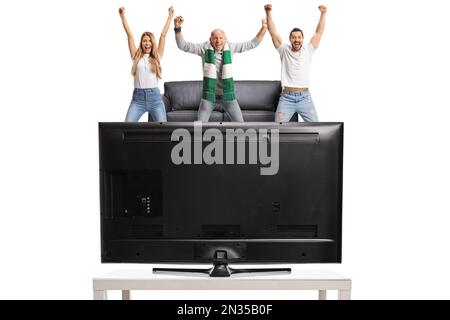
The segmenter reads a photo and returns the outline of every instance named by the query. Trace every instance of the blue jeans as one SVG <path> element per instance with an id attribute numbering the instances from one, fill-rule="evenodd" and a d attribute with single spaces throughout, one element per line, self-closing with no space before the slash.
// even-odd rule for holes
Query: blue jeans
<path id="1" fill-rule="evenodd" d="M 135 88 L 133 92 L 133 96 L 126 117 L 125 122 L 137 122 L 140 118 L 145 112 L 149 112 L 153 121 L 158 122 L 167 122 L 165 106 L 162 101 L 159 88 L 155 88 L 141 89 Z"/>
<path id="2" fill-rule="evenodd" d="M 302 118 L 306 122 L 318 122 L 318 117 L 309 90 L 297 92 L 282 91 L 277 108 L 275 116 L 275 122 L 289 122 L 294 113 L 297 112 Z"/>
<path id="3" fill-rule="evenodd" d="M 236 99 L 229 101 L 221 101 L 219 100 L 215 102 L 211 102 L 202 98 L 201 100 L 198 113 L 198 120 L 204 122 L 208 122 L 210 116 L 216 105 L 222 105 L 224 110 L 228 115 L 233 122 L 244 122 L 241 110 L 239 105 Z"/>

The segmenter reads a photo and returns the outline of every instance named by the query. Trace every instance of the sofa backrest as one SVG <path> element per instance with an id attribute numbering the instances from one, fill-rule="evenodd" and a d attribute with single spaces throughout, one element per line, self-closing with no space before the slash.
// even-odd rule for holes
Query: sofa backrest
<path id="1" fill-rule="evenodd" d="M 168 110 L 198 110 L 202 95 L 202 81 L 178 81 L 174 82 L 164 82 L 164 95 L 168 100 L 170 105 Z"/>
<path id="2" fill-rule="evenodd" d="M 281 86 L 280 81 L 234 81 L 236 97 L 242 110 L 255 110 L 275 111 L 281 91 Z M 183 110 L 198 110 L 202 94 L 202 81 L 178 81 L 174 82 L 165 82 L 164 87 L 164 91 L 165 103 L 170 103 L 165 109 L 174 111 Z M 217 107 L 215 111 L 221 111 Z"/>
<path id="3" fill-rule="evenodd" d="M 275 111 L 277 106 L 281 91 L 281 85 L 280 81 L 235 81 L 235 89 L 236 97 L 242 110 L 256 110 Z"/>

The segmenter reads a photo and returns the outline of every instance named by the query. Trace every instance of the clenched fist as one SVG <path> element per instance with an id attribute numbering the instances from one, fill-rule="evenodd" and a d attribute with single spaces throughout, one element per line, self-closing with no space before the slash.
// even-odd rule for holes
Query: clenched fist
<path id="1" fill-rule="evenodd" d="M 263 28 L 267 28 L 268 27 L 267 24 L 267 20 L 266 19 L 262 19 L 262 26 Z"/>
<path id="2" fill-rule="evenodd" d="M 323 5 L 321 5 L 318 7 L 321 13 L 326 13 L 327 11 L 327 7 Z"/>
<path id="3" fill-rule="evenodd" d="M 124 7 L 120 7 L 119 10 L 119 15 L 122 17 L 126 16 L 125 15 L 125 8 Z"/>
<path id="4" fill-rule="evenodd" d="M 268 13 L 272 10 L 272 5 L 270 4 L 266 4 L 264 7 L 265 12 Z"/>
<path id="5" fill-rule="evenodd" d="M 183 17 L 181 16 L 177 16 L 174 20 L 174 24 L 176 28 L 182 27 L 181 26 L 184 21 Z"/>

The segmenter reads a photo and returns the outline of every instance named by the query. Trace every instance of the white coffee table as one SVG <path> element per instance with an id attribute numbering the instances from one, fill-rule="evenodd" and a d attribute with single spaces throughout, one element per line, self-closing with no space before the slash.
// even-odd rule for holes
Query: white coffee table
<path id="1" fill-rule="evenodd" d="M 107 299 L 107 290 L 122 290 L 122 300 L 130 300 L 130 291 L 135 290 L 314 290 L 318 291 L 318 296 L 319 300 L 325 300 L 327 290 L 338 290 L 338 298 L 341 300 L 349 300 L 351 297 L 351 278 L 326 270 L 309 270 L 293 269 L 290 274 L 248 276 L 237 275 L 227 278 L 216 278 L 188 275 L 177 275 L 153 274 L 151 268 L 140 270 L 122 270 L 113 272 L 93 278 L 94 300 L 103 300 Z"/>

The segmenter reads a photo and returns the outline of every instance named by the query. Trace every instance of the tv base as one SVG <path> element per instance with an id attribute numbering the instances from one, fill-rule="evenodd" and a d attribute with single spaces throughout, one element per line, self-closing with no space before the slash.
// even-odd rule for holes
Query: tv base
<path id="1" fill-rule="evenodd" d="M 212 268 L 205 269 L 187 268 L 153 268 L 153 273 L 158 274 L 169 273 L 173 274 L 196 273 L 209 275 L 211 277 L 229 277 L 234 274 L 243 274 L 247 273 L 251 274 L 256 273 L 261 274 L 268 273 L 272 274 L 277 273 L 291 273 L 291 268 L 256 268 L 234 269 L 229 266 L 227 260 L 227 255 L 226 251 L 219 250 L 215 252 L 213 264 Z"/>

